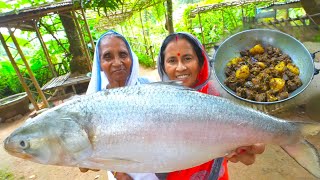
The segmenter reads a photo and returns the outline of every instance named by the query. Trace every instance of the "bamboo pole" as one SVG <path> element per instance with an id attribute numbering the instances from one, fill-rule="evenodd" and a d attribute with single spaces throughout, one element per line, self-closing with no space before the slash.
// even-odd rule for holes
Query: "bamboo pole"
<path id="1" fill-rule="evenodd" d="M 144 29 L 143 22 L 141 14 L 141 10 L 140 12 L 140 20 L 141 22 L 143 35 L 145 44 L 146 54 L 149 55 L 148 51 L 147 38 L 146 40 Z"/>
<path id="2" fill-rule="evenodd" d="M 205 44 L 203 30 L 201 20 L 200 13 L 198 13 L 199 22 L 201 31 L 202 39 L 202 43 L 205 49 Z"/>
<path id="3" fill-rule="evenodd" d="M 22 86 L 27 94 L 29 99 L 33 105 L 36 110 L 38 110 L 40 109 L 37 103 L 33 97 L 33 96 L 28 86 L 24 80 L 22 75 L 21 74 L 19 69 L 18 66 L 14 60 L 14 59 L 10 51 L 8 46 L 7 45 L 1 32 L 0 33 L 0 40 L 12 65 L 15 71 Z"/>
<path id="4" fill-rule="evenodd" d="M 89 28 L 86 18 L 85 14 L 83 9 L 81 7 L 81 11 L 85 25 L 86 30 L 90 39 L 90 40 L 92 47 L 94 53 L 95 51 L 95 45 L 91 34 Z"/>
<path id="5" fill-rule="evenodd" d="M 90 59 L 91 59 L 89 54 L 88 49 L 85 42 L 81 29 L 79 23 L 77 19 L 74 11 L 70 11 L 72 12 L 73 19 L 75 20 L 76 27 L 78 31 L 79 37 L 80 35 L 80 40 L 83 46 L 85 53 L 86 57 L 90 72 L 92 69 L 92 65 Z"/>
<path id="6" fill-rule="evenodd" d="M 63 49 L 66 54 L 69 53 L 68 51 L 59 40 L 54 34 L 54 32 L 53 32 L 44 24 L 40 21 L 40 25 L 44 27 L 49 34 L 53 37 L 61 48 L 63 48 Z"/>
<path id="7" fill-rule="evenodd" d="M 45 44 L 41 34 L 36 24 L 36 21 L 34 21 L 34 29 L 36 30 L 36 34 L 39 40 L 45 55 L 50 68 L 52 73 L 55 76 L 53 77 L 58 77 L 58 75 L 53 64 L 52 63 L 50 56 L 48 52 L 48 50 Z"/>
<path id="8" fill-rule="evenodd" d="M 14 43 L 20 56 L 24 63 L 31 79 L 31 80 L 33 83 L 44 104 L 44 107 L 49 107 L 48 101 L 47 100 L 38 83 L 32 72 L 24 55 L 14 35 L 10 28 L 8 28 L 8 29 L 10 36 Z"/>

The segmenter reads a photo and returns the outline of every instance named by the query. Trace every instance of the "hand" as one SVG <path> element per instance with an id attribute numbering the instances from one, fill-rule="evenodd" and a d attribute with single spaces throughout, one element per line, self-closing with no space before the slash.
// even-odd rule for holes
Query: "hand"
<path id="1" fill-rule="evenodd" d="M 133 180 L 133 178 L 129 175 L 127 173 L 117 172 L 112 172 L 114 176 L 117 180 Z"/>
<path id="2" fill-rule="evenodd" d="M 83 168 L 79 167 L 80 171 L 84 173 L 90 170 L 95 171 L 95 172 L 99 171 L 99 169 L 95 169 Z"/>
<path id="3" fill-rule="evenodd" d="M 245 146 L 237 148 L 234 152 L 226 156 L 227 159 L 232 162 L 235 163 L 239 162 L 239 161 L 246 165 L 250 165 L 254 163 L 255 162 L 256 154 L 261 154 L 263 153 L 265 149 L 265 145 L 263 144 L 255 144 L 251 146 Z"/>

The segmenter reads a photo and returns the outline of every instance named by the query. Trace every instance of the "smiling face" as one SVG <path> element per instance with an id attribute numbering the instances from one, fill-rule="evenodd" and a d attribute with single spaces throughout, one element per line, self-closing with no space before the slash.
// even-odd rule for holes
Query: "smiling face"
<path id="1" fill-rule="evenodd" d="M 103 70 L 107 77 L 111 86 L 114 87 L 118 87 L 125 86 L 126 81 L 128 78 L 130 74 L 130 69 L 132 64 L 132 60 L 128 49 L 124 41 L 118 37 L 112 36 L 110 37 L 105 37 L 100 43 L 100 61 L 101 69 Z"/>
<path id="2" fill-rule="evenodd" d="M 194 87 L 194 86 L 197 82 L 197 77 L 200 71 L 200 69 L 199 60 L 195 51 L 190 43 L 185 39 L 175 39 L 177 40 L 173 40 L 169 43 L 164 51 L 164 69 L 167 75 L 170 80 L 175 80 L 182 81 L 184 86 L 190 87 Z"/>

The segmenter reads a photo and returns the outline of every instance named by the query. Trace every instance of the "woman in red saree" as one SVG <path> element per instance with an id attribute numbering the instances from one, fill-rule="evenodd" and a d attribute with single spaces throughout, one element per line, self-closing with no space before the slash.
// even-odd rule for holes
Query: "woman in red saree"
<path id="1" fill-rule="evenodd" d="M 201 43 L 193 36 L 187 33 L 175 33 L 166 37 L 161 47 L 158 59 L 158 72 L 162 81 L 173 81 L 171 80 L 181 81 L 184 86 L 193 88 L 200 92 L 217 96 L 219 96 L 219 92 L 215 88 L 210 78 L 211 72 L 209 60 L 208 56 Z M 255 160 L 255 154 L 261 154 L 264 150 L 265 146 L 261 144 L 257 144 L 251 146 L 239 148 L 233 153 L 224 158 L 218 158 L 205 163 L 198 166 L 183 170 L 172 172 L 166 175 L 166 179 L 171 180 L 181 180 L 185 179 L 196 180 L 208 179 L 213 180 L 227 180 L 228 178 L 227 161 L 237 162 L 239 161 L 247 165 L 252 164 Z"/>

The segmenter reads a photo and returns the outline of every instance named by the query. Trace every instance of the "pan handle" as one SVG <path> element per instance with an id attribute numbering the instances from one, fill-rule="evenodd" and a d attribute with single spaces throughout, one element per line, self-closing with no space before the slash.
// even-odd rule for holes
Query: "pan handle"
<path id="1" fill-rule="evenodd" d="M 319 73 L 320 69 L 315 68 L 314 71 L 314 75 L 320 74 Z M 315 58 L 315 54 L 320 52 L 320 50 L 318 51 L 317 51 L 313 53 L 311 53 L 311 56 L 314 60 Z"/>

